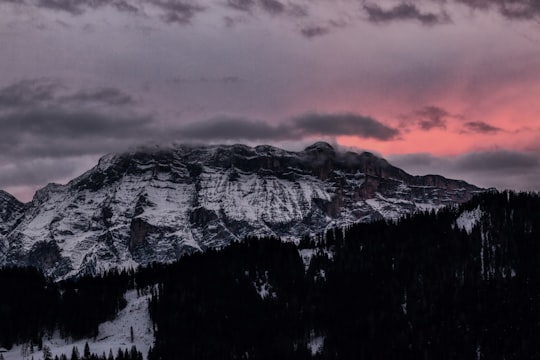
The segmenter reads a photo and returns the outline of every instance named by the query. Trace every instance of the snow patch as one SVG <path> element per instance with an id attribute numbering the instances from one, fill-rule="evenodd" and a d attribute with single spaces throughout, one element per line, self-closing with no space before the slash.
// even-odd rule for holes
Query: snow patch
<path id="1" fill-rule="evenodd" d="M 310 351 L 312 356 L 314 356 L 321 353 L 324 346 L 325 337 L 323 336 L 312 336 L 309 341 L 307 345 L 307 346 Z"/>
<path id="2" fill-rule="evenodd" d="M 315 255 L 322 255 L 326 256 L 329 260 L 333 259 L 333 252 L 327 249 L 320 249 L 314 248 L 316 249 L 302 249 L 298 250 L 306 271 L 309 267 L 312 259 Z"/>
<path id="3" fill-rule="evenodd" d="M 263 277 L 262 277 L 255 282 L 253 284 L 257 292 L 261 298 L 261 299 L 272 298 L 277 298 L 277 294 L 273 290 L 271 286 L 268 281 L 268 271 L 266 271 Z"/>
<path id="4" fill-rule="evenodd" d="M 482 211 L 479 206 L 471 211 L 464 211 L 456 220 L 456 224 L 460 230 L 465 230 L 469 234 L 471 234 L 473 229 L 478 223 L 482 216 Z"/>

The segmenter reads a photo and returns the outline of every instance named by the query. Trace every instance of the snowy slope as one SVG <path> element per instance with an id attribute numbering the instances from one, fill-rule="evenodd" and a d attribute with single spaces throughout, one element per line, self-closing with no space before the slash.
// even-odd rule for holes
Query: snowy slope
<path id="1" fill-rule="evenodd" d="M 331 226 L 341 226 L 360 221 L 370 221 L 381 218 L 394 219 L 409 213 L 463 202 L 481 190 L 464 182 L 433 176 L 418 177 L 412 176 L 369 153 L 338 153 L 327 143 L 317 143 L 300 152 L 291 152 L 269 146 L 248 147 L 243 145 L 223 146 L 176 146 L 169 148 L 144 149 L 102 158 L 97 166 L 65 185 L 51 184 L 37 192 L 32 202 L 0 222 L 0 264 L 33 264 L 58 279 L 84 273 L 94 274 L 113 267 L 127 268 L 156 261 L 169 263 L 186 253 L 223 246 L 248 235 L 263 236 L 271 235 L 293 240 L 306 233 L 317 233 Z M 0 215 L 7 206 L 2 205 L 0 197 Z M 19 210 L 23 204 L 9 205 Z"/>
<path id="2" fill-rule="evenodd" d="M 134 344 L 146 360 L 149 348 L 154 344 L 154 335 L 147 305 L 148 296 L 137 296 L 136 290 L 131 290 L 126 293 L 125 297 L 127 304 L 125 308 L 119 312 L 115 320 L 103 323 L 99 327 L 99 334 L 95 339 L 93 338 L 74 341 L 65 340 L 56 335 L 51 338 L 43 338 L 43 345 L 49 347 L 53 356 L 57 355 L 66 354 L 70 358 L 73 347 L 76 347 L 81 355 L 87 342 L 91 352 L 100 355 L 104 353 L 108 355 L 111 348 L 115 356 L 119 348 L 124 349 L 130 349 Z M 36 348 L 34 348 L 32 353 L 29 346 L 25 345 L 14 346 L 10 351 L 3 354 L 5 360 L 22 360 L 26 359 L 43 360 L 43 353 Z M 133 330 L 133 343 L 131 340 L 131 327 Z"/>

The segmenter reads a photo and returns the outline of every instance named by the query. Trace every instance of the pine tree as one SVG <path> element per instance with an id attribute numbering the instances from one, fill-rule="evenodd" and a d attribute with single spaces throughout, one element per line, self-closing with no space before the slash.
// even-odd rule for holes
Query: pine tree
<path id="1" fill-rule="evenodd" d="M 86 342 L 84 347 L 83 354 L 83 358 L 86 360 L 88 360 L 90 358 L 91 354 L 89 347 L 88 342 Z"/>
<path id="2" fill-rule="evenodd" d="M 71 360 L 80 360 L 79 352 L 77 347 L 75 345 L 72 349 L 72 351 Z"/>
<path id="3" fill-rule="evenodd" d="M 132 344 L 134 341 L 134 333 L 133 328 L 134 327 L 130 326 L 130 340 Z"/>
<path id="4" fill-rule="evenodd" d="M 47 345 L 43 345 L 42 347 L 43 355 L 43 360 L 52 360 L 52 354 L 50 349 Z"/>
<path id="5" fill-rule="evenodd" d="M 116 360 L 123 360 L 125 359 L 124 354 L 121 348 L 119 348 L 117 353 Z"/>
<path id="6" fill-rule="evenodd" d="M 131 348 L 130 353 L 130 359 L 136 360 L 137 358 L 138 353 L 137 349 L 135 345 L 134 344 Z"/>

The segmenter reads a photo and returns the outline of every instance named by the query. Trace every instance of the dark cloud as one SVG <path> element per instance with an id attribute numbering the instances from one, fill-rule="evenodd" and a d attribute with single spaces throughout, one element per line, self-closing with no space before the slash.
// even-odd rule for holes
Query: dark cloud
<path id="1" fill-rule="evenodd" d="M 255 0 L 227 0 L 227 5 L 232 8 L 236 10 L 247 12 L 251 11 L 255 5 L 256 5 Z"/>
<path id="2" fill-rule="evenodd" d="M 132 96 L 121 91 L 121 90 L 114 88 L 97 88 L 99 89 L 83 90 L 67 96 L 62 97 L 58 99 L 61 102 L 89 103 L 98 103 L 115 106 L 131 105 L 136 102 Z"/>
<path id="3" fill-rule="evenodd" d="M 330 30 L 326 27 L 320 26 L 306 26 L 308 27 L 303 27 L 300 32 L 304 36 L 308 38 L 312 38 L 322 36 L 328 34 Z"/>
<path id="4" fill-rule="evenodd" d="M 368 16 L 368 20 L 375 23 L 386 23 L 394 21 L 407 20 L 415 20 L 424 25 L 434 25 L 444 23 L 448 23 L 450 20 L 449 16 L 444 12 L 438 13 L 422 12 L 415 4 L 407 3 L 401 3 L 387 10 L 383 9 L 378 5 L 369 3 L 364 5 L 364 9 Z"/>
<path id="5" fill-rule="evenodd" d="M 62 86 L 58 82 L 45 78 L 37 79 L 24 80 L 0 89 L 0 109 L 23 107 L 40 104 L 54 100 L 57 92 Z"/>
<path id="6" fill-rule="evenodd" d="M 88 89 L 72 92 L 58 81 L 43 78 L 24 80 L 0 89 L 0 158 L 15 158 L 52 156 L 53 157 L 65 157 L 77 154 L 100 153 L 111 150 L 119 150 L 124 146 L 140 142 L 146 137 L 150 139 L 155 135 L 158 139 L 160 135 L 153 125 L 153 119 L 126 111 L 125 105 L 135 105 L 135 100 L 128 94 L 114 88 L 106 88 Z M 122 109 L 124 115 L 119 115 L 118 109 Z"/>
<path id="7" fill-rule="evenodd" d="M 399 131 L 393 128 L 388 127 L 377 120 L 370 117 L 352 114 L 329 114 L 325 115 L 319 114 L 308 114 L 294 119 L 290 125 L 293 129 L 306 136 L 341 136 L 346 135 L 351 136 L 355 136 L 363 138 L 371 138 L 385 141 L 394 139 L 399 135 Z"/>
<path id="8" fill-rule="evenodd" d="M 74 15 L 78 15 L 83 14 L 85 6 L 84 2 L 76 0 L 75 1 L 71 0 L 40 0 L 36 3 L 38 7 L 50 9 L 50 10 L 61 11 L 67 12 Z"/>
<path id="9" fill-rule="evenodd" d="M 2 157 L 47 156 L 60 157 L 71 156 L 76 154 L 99 153 L 113 149 L 119 150 L 122 145 L 137 143 L 146 138 L 151 139 L 160 135 L 158 130 L 152 126 L 151 118 L 133 115 L 122 117 L 114 115 L 88 111 L 71 111 L 63 109 L 41 109 L 38 108 L 0 116 L 0 126 L 3 130 L 0 134 L 0 151 Z"/>
<path id="10" fill-rule="evenodd" d="M 285 6 L 280 2 L 276 0 L 259 0 L 261 8 L 271 14 L 280 14 L 284 12 L 285 10 Z"/>
<path id="11" fill-rule="evenodd" d="M 246 13 L 253 13 L 257 8 L 271 15 L 279 15 L 286 14 L 292 17 L 302 17 L 307 16 L 308 12 L 307 7 L 294 4 L 288 4 L 286 5 L 278 0 L 227 0 L 226 4 L 229 8 Z"/>
<path id="12" fill-rule="evenodd" d="M 309 10 L 307 6 L 300 5 L 296 4 L 288 3 L 288 13 L 293 17 L 300 18 L 309 16 Z"/>
<path id="13" fill-rule="evenodd" d="M 477 121 L 473 122 L 468 122 L 464 124 L 464 132 L 472 133 L 491 134 L 497 133 L 503 131 L 502 129 L 481 121 Z"/>
<path id="14" fill-rule="evenodd" d="M 57 107 L 62 106 L 75 105 L 79 106 L 84 105 L 98 104 L 112 106 L 122 106 L 136 104 L 132 96 L 118 89 L 109 87 L 103 88 L 81 90 L 74 93 L 66 93 L 69 89 L 58 81 L 45 78 L 39 79 L 31 79 L 23 80 L 0 89 L 0 111 L 19 109 L 33 108 L 38 106 Z"/>
<path id="15" fill-rule="evenodd" d="M 164 15 L 162 15 L 162 19 L 167 23 L 174 23 L 185 24 L 189 23 L 194 16 L 198 13 L 204 11 L 204 7 L 192 3 L 187 1 L 175 0 L 148 0 L 148 2 L 159 8 L 164 11 Z"/>
<path id="16" fill-rule="evenodd" d="M 503 16 L 511 20 L 530 20 L 540 17 L 540 1 L 534 0 L 454 0 L 457 2 L 468 6 L 474 9 L 487 11 L 495 9 Z"/>
<path id="17" fill-rule="evenodd" d="M 132 4 L 126 1 L 120 0 L 121 1 L 117 1 L 113 2 L 112 6 L 117 10 L 121 12 L 134 13 L 132 14 L 139 13 L 140 10 Z"/>
<path id="18" fill-rule="evenodd" d="M 308 138 L 334 136 L 356 136 L 362 138 L 371 138 L 386 141 L 396 138 L 399 134 L 397 130 L 389 127 L 372 118 L 351 114 L 308 114 L 287 121 L 278 125 L 272 125 L 264 122 L 238 118 L 220 118 L 191 124 L 178 130 L 177 138 L 201 140 L 244 140 L 255 141 L 259 140 L 272 141 L 300 140 Z"/>
<path id="19" fill-rule="evenodd" d="M 111 6 L 117 10 L 123 12 L 135 13 L 140 12 L 138 8 L 124 0 L 38 0 L 35 4 L 37 7 L 44 8 L 55 11 L 61 11 L 69 13 L 73 15 L 80 15 L 89 10 L 93 10 L 107 6 Z M 22 0 L 20 3 L 27 4 L 32 4 L 32 2 Z"/>
<path id="20" fill-rule="evenodd" d="M 424 107 L 406 115 L 401 115 L 401 127 L 408 130 L 412 128 L 419 129 L 425 131 L 429 131 L 436 128 L 445 129 L 449 118 L 456 118 L 461 116 L 451 114 L 446 110 L 437 106 L 424 106 Z"/>
<path id="21" fill-rule="evenodd" d="M 418 0 L 414 1 L 402 1 L 391 7 L 383 7 L 375 2 L 364 2 L 363 9 L 367 16 L 367 20 L 373 23 L 389 23 L 395 21 L 416 21 L 423 25 L 437 25 L 451 22 L 450 13 L 454 5 L 459 4 L 467 6 L 475 10 L 488 11 L 496 11 L 507 19 L 516 20 L 525 20 L 538 19 L 540 15 L 540 1 L 534 0 Z M 145 10 L 153 7 L 161 11 L 161 20 L 167 23 L 189 24 L 196 15 L 206 10 L 219 12 L 219 1 L 201 0 L 53 0 L 0 0 L 0 3 L 7 3 L 19 6 L 30 6 L 53 11 L 62 12 L 77 16 L 86 12 L 108 7 L 127 14 L 146 14 Z M 308 17 L 312 7 L 317 7 L 316 2 L 308 1 L 298 4 L 291 1 L 273 0 L 223 0 L 228 8 L 248 14 L 255 14 L 257 10 L 272 15 L 285 15 L 293 19 L 303 17 Z M 301 31 L 308 39 L 321 33 L 307 28 Z M 434 3 L 440 11 L 425 10 L 422 5 L 433 7 Z M 350 11 L 354 12 L 355 1 L 349 1 Z M 235 24 L 232 17 L 226 17 L 228 25 Z"/>
<path id="22" fill-rule="evenodd" d="M 22 0 L 17 2 L 10 0 L 0 0 L 0 2 L 5 2 L 16 3 L 20 5 L 33 6 L 54 11 L 59 11 L 68 13 L 72 15 L 80 15 L 88 11 L 106 7 L 110 7 L 125 13 L 137 14 L 141 12 L 141 8 L 150 5 L 159 9 L 163 12 L 161 17 L 164 22 L 184 24 L 189 23 L 192 18 L 198 13 L 204 11 L 204 7 L 199 4 L 202 2 L 196 2 L 188 0 L 142 0 L 136 1 L 114 0 Z"/>

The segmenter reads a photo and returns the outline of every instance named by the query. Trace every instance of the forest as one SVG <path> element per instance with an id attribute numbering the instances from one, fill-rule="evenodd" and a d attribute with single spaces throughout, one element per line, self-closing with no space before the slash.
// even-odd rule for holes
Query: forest
<path id="1" fill-rule="evenodd" d="M 172 264 L 155 264 L 132 271 L 107 273 L 95 278 L 85 277 L 56 283 L 32 269 L 0 269 L 0 347 L 7 347 L 26 342 L 38 344 L 43 336 L 57 330 L 65 337 L 88 338 L 95 336 L 99 323 L 112 318 L 125 305 L 124 294 L 128 288 L 151 294 L 148 309 L 155 329 L 155 343 L 148 355 L 149 359 L 523 359 L 540 359 L 540 243 L 540 195 L 535 193 L 487 192 L 462 205 L 413 215 L 398 220 L 356 224 L 312 237 L 306 236 L 296 244 L 269 238 L 249 238 L 220 250 L 210 250 L 184 257 Z M 463 213 L 477 210 L 482 214 L 470 231 L 457 225 L 456 219 Z M 304 264 L 303 255 L 310 261 Z"/>

